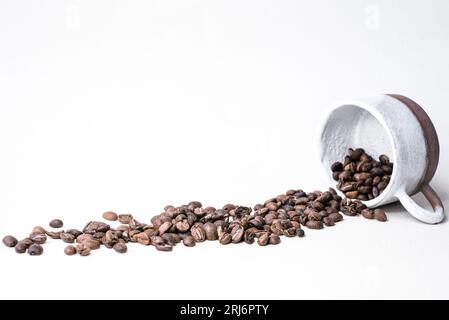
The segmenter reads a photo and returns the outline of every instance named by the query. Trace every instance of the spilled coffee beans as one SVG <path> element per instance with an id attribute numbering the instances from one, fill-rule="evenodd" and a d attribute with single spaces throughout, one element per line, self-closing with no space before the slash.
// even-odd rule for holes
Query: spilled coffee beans
<path id="1" fill-rule="evenodd" d="M 34 227 L 31 234 L 26 238 L 20 241 L 10 235 L 3 238 L 3 245 L 14 248 L 17 253 L 27 252 L 31 255 L 41 255 L 43 251 L 42 244 L 46 243 L 48 237 L 52 239 L 59 239 L 68 244 L 63 250 L 66 255 L 74 255 L 87 256 L 103 246 L 119 253 L 127 253 L 129 243 L 135 243 L 145 246 L 153 247 L 159 251 L 171 251 L 181 241 L 185 247 L 193 247 L 198 243 L 206 241 L 217 241 L 223 245 L 242 243 L 251 244 L 256 243 L 261 246 L 280 244 L 282 236 L 290 238 L 297 237 L 302 238 L 305 234 L 304 227 L 317 230 L 333 226 L 343 220 L 343 216 L 360 216 L 385 222 L 388 218 L 382 209 L 369 209 L 362 201 L 373 199 L 383 192 L 389 183 L 394 166 L 386 155 L 381 155 L 377 162 L 362 149 L 350 149 L 343 162 L 335 162 L 331 167 L 334 179 L 338 181 L 337 188 L 347 197 L 343 198 L 332 188 L 326 191 L 316 191 L 307 193 L 300 189 L 293 189 L 256 205 L 252 208 L 229 203 L 220 208 L 209 206 L 204 208 L 201 202 L 195 201 L 177 207 L 170 205 L 166 206 L 161 213 L 152 217 L 148 223 L 140 222 L 130 214 L 120 214 L 110 211 L 104 212 L 102 216 L 104 220 L 118 224 L 116 227 L 102 221 L 89 221 L 81 230 L 75 229 L 48 231 L 41 227 Z M 58 219 L 49 222 L 50 228 L 63 228 L 63 222 Z"/>

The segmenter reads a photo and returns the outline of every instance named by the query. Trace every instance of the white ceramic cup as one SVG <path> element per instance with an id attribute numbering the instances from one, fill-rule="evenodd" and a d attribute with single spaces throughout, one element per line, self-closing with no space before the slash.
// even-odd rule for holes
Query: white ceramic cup
<path id="1" fill-rule="evenodd" d="M 331 185 L 335 185 L 330 168 L 331 164 L 344 158 L 347 153 L 348 148 L 363 148 L 366 152 L 374 157 L 384 154 L 388 155 L 394 166 L 390 182 L 385 190 L 377 197 L 364 203 L 371 208 L 390 203 L 399 200 L 408 212 L 422 222 L 433 224 L 441 222 L 444 218 L 444 210 L 441 200 L 429 184 L 437 168 L 439 156 L 439 143 L 435 129 L 430 119 L 421 107 L 409 98 L 398 95 L 379 95 L 366 98 L 339 102 L 330 109 L 322 126 L 319 142 L 320 158 L 325 179 Z M 435 210 L 427 210 L 418 205 L 410 196 L 421 191 Z"/>

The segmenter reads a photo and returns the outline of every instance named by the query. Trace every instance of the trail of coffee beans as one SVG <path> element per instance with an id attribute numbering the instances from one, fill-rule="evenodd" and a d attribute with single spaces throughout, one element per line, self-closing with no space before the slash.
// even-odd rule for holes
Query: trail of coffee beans
<path id="1" fill-rule="evenodd" d="M 130 214 L 117 214 L 111 211 L 103 213 L 104 220 L 121 224 L 114 228 L 109 223 L 98 221 L 90 221 L 81 229 L 53 230 L 63 228 L 63 221 L 56 219 L 49 222 L 50 230 L 38 226 L 33 229 L 29 236 L 19 241 L 10 235 L 3 238 L 4 245 L 15 249 L 16 253 L 26 253 L 33 255 L 41 255 L 47 238 L 58 239 L 68 244 L 64 250 L 65 254 L 87 256 L 103 246 L 119 253 L 126 253 L 128 244 L 133 243 L 154 247 L 160 251 L 171 251 L 180 241 L 188 248 L 205 241 L 218 241 L 223 245 L 240 243 L 257 244 L 261 246 L 280 244 L 280 236 L 291 237 L 304 237 L 305 233 L 303 227 L 310 229 L 321 229 L 333 226 L 344 218 L 342 214 L 349 216 L 361 215 L 366 218 L 387 221 L 386 213 L 380 209 L 370 209 L 360 201 L 365 199 L 362 195 L 373 198 L 376 189 L 380 192 L 386 188 L 378 186 L 384 181 L 387 185 L 392 171 L 393 165 L 386 156 L 381 155 L 380 166 L 361 149 L 350 149 L 344 163 L 334 163 L 331 168 L 338 183 L 337 187 L 346 194 L 346 198 L 341 198 L 332 187 L 327 191 L 316 191 L 307 193 L 302 190 L 290 190 L 285 193 L 269 199 L 262 204 L 257 204 L 253 208 L 226 203 L 222 208 L 204 207 L 199 201 L 193 201 L 186 205 L 175 207 L 170 205 L 165 207 L 162 213 L 151 218 L 150 224 L 139 222 Z M 372 170 L 376 168 L 382 169 L 382 173 Z M 368 173 L 363 178 L 359 177 L 361 173 Z"/>

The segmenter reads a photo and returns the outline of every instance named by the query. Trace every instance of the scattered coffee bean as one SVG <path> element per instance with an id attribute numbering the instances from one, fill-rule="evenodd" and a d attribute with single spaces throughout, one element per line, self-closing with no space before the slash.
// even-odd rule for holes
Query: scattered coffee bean
<path id="1" fill-rule="evenodd" d="M 59 219 L 55 219 L 51 221 L 50 220 L 49 226 L 53 228 L 62 228 L 63 226 L 63 221 Z"/>
<path id="2" fill-rule="evenodd" d="M 374 216 L 376 220 L 383 222 L 387 221 L 387 217 L 384 210 L 379 209 L 375 209 L 374 212 Z"/>
<path id="3" fill-rule="evenodd" d="M 195 246 L 195 240 L 192 236 L 188 236 L 186 237 L 182 240 L 184 245 L 188 247 L 192 247 Z"/>
<path id="4" fill-rule="evenodd" d="M 367 219 L 374 219 L 374 214 L 373 210 L 366 208 L 367 209 L 363 209 L 361 213 L 362 216 Z"/>
<path id="5" fill-rule="evenodd" d="M 60 239 L 66 243 L 74 243 L 75 241 L 75 236 L 73 234 L 67 233 L 61 233 L 60 235 Z"/>
<path id="6" fill-rule="evenodd" d="M 43 227 L 39 226 L 37 226 L 32 229 L 32 233 L 41 233 L 45 234 L 46 232 L 46 231 Z"/>
<path id="7" fill-rule="evenodd" d="M 46 234 L 44 233 L 40 233 L 35 232 L 31 233 L 29 237 L 33 242 L 33 243 L 38 244 L 44 244 L 46 242 L 47 238 Z"/>
<path id="8" fill-rule="evenodd" d="M 14 237 L 10 235 L 8 235 L 4 237 L 2 241 L 4 245 L 11 248 L 16 246 L 18 242 L 18 240 Z"/>
<path id="9" fill-rule="evenodd" d="M 109 211 L 107 211 L 103 213 L 103 217 L 105 220 L 112 221 L 117 221 L 118 217 L 118 216 L 115 212 Z"/>
<path id="10" fill-rule="evenodd" d="M 120 214 L 122 215 L 118 215 L 118 221 L 123 224 L 128 224 L 132 221 L 133 217 L 131 214 Z"/>
<path id="11" fill-rule="evenodd" d="M 76 248 L 72 245 L 70 245 L 65 247 L 64 252 L 65 254 L 70 256 L 76 254 Z"/>
<path id="12" fill-rule="evenodd" d="M 15 249 L 15 251 L 18 253 L 25 253 L 29 246 L 29 245 L 25 244 L 27 243 L 21 242 L 20 241 L 16 244 Z"/>
<path id="13" fill-rule="evenodd" d="M 114 250 L 119 253 L 126 253 L 127 251 L 127 247 L 125 243 L 116 243 L 113 247 Z"/>
<path id="14" fill-rule="evenodd" d="M 39 244 L 35 243 L 31 245 L 30 246 L 28 249 L 28 254 L 32 256 L 37 256 L 42 254 L 43 252 L 43 247 Z"/>

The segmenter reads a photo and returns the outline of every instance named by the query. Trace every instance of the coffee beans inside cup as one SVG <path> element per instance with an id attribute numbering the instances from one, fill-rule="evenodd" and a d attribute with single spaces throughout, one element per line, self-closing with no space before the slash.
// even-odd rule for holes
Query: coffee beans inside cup
<path id="1" fill-rule="evenodd" d="M 363 201 L 372 200 L 381 194 L 387 187 L 390 181 L 393 170 L 393 164 L 386 155 L 380 155 L 377 161 L 360 148 L 354 149 L 350 148 L 343 162 L 336 162 L 332 164 L 331 169 L 334 180 L 338 181 L 337 185 L 337 189 L 343 192 L 348 199 L 357 199 Z"/>
<path id="2" fill-rule="evenodd" d="M 28 237 L 20 241 L 10 235 L 3 238 L 4 245 L 15 249 L 17 253 L 27 252 L 31 255 L 37 256 L 43 254 L 43 246 L 48 238 L 60 240 L 68 244 L 63 250 L 66 255 L 88 256 L 95 250 L 105 247 L 121 254 L 128 252 L 128 244 L 133 243 L 153 247 L 159 251 L 172 251 L 173 247 L 180 243 L 187 247 L 194 247 L 198 242 L 215 241 L 223 245 L 232 245 L 241 243 L 252 244 L 256 243 L 260 246 L 268 246 L 280 244 L 282 236 L 292 238 L 302 238 L 305 234 L 304 228 L 318 230 L 333 226 L 343 220 L 343 215 L 352 216 L 361 215 L 366 218 L 385 222 L 387 218 L 384 210 L 367 208 L 360 200 L 369 200 L 382 193 L 390 181 L 393 165 L 387 156 L 381 155 L 378 161 L 367 155 L 363 149 L 350 149 L 343 162 L 335 162 L 331 168 L 334 178 L 338 181 L 337 188 L 345 194 L 346 198 L 339 196 L 335 190 L 307 192 L 300 189 L 293 189 L 251 207 L 227 204 L 219 208 L 210 206 L 204 207 L 200 201 L 194 201 L 177 207 L 170 205 L 166 206 L 161 213 L 154 216 L 148 222 L 140 222 L 131 214 L 117 214 L 111 211 L 104 212 L 102 216 L 109 223 L 98 221 L 89 221 L 81 230 L 71 229 L 56 231 L 49 231 L 40 226 L 34 227 Z M 54 219 L 48 224 L 53 228 L 62 228 L 64 224 L 61 219 Z M 112 226 L 109 222 L 119 225 Z"/>

